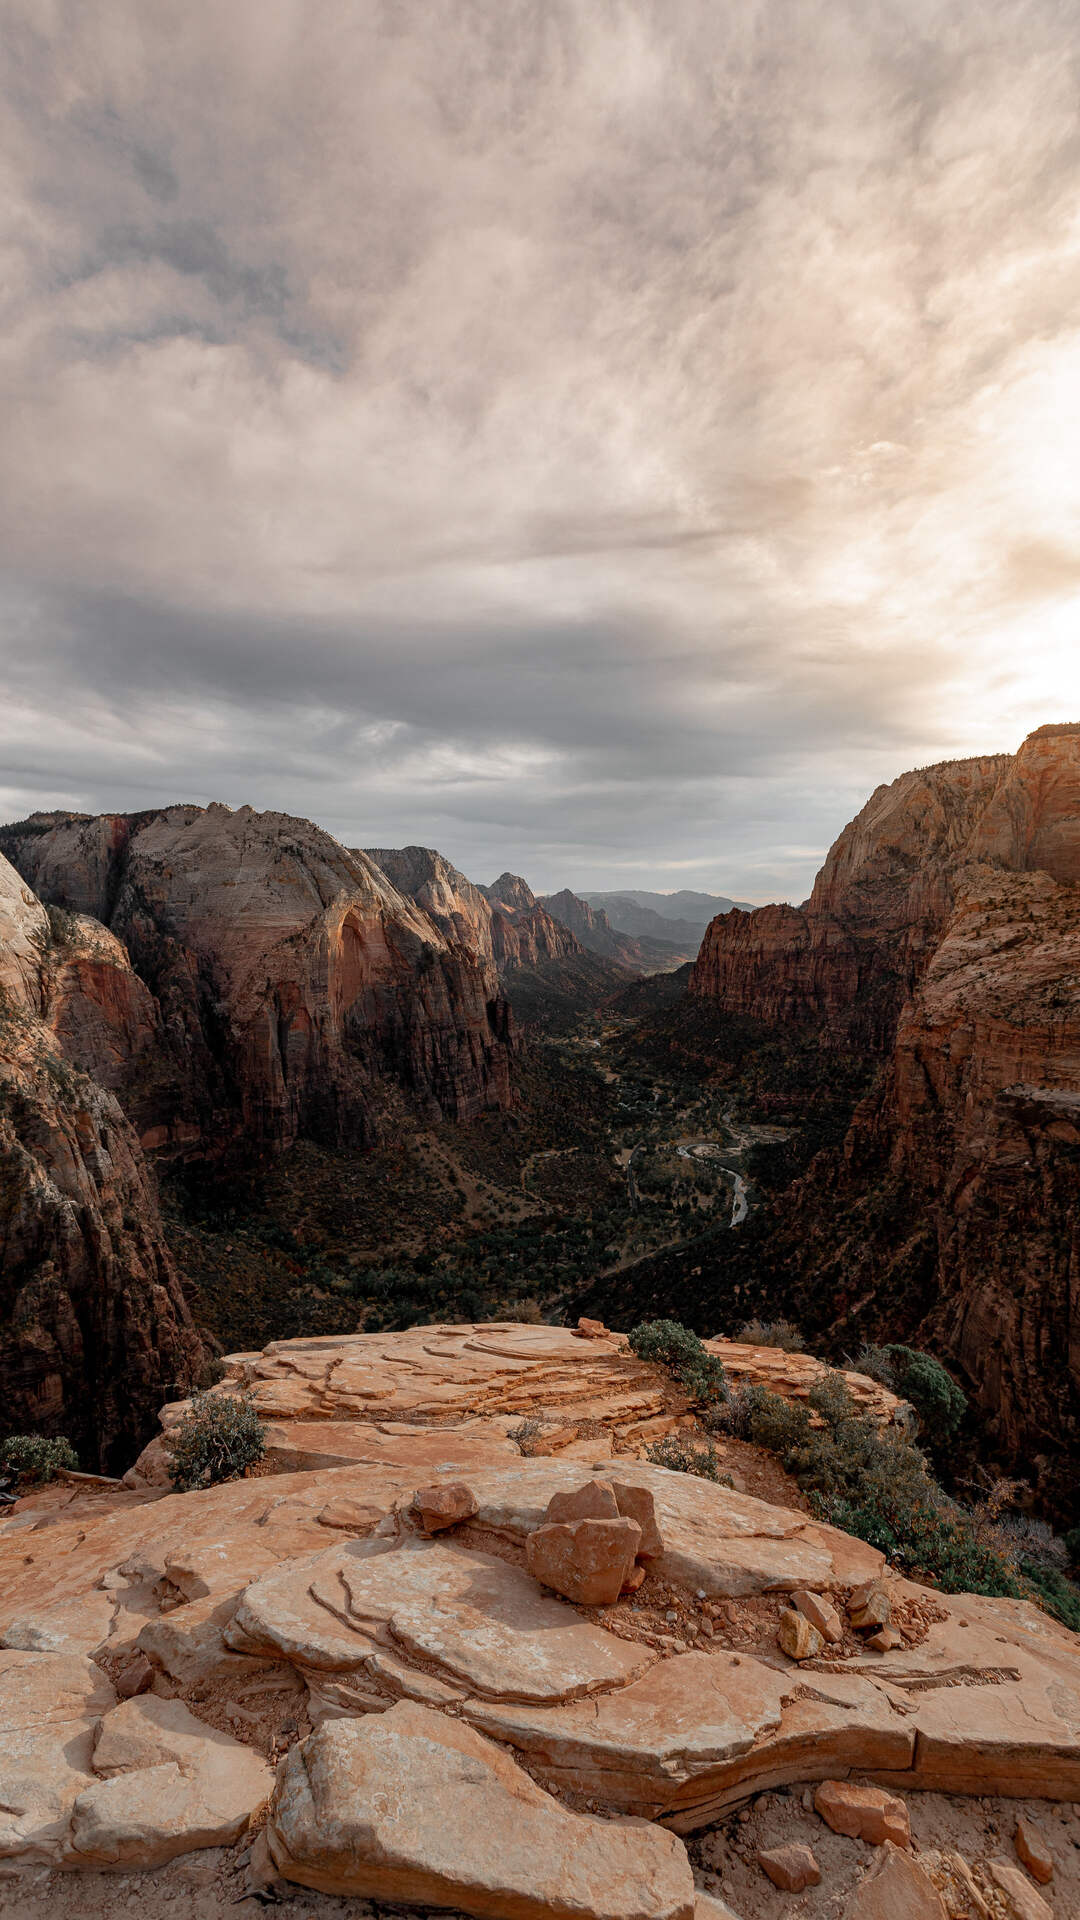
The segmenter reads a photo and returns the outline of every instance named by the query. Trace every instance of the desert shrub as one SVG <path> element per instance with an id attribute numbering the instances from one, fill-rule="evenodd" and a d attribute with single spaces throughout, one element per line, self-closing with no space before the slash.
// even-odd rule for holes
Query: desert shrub
<path id="1" fill-rule="evenodd" d="M 666 1366 L 694 1399 L 707 1404 L 728 1401 L 730 1391 L 726 1373 L 721 1361 L 705 1349 L 698 1335 L 677 1322 L 662 1319 L 642 1323 L 632 1329 L 628 1337 L 631 1350 L 640 1358 Z"/>
<path id="2" fill-rule="evenodd" d="M 789 1352 L 805 1352 L 805 1340 L 800 1330 L 792 1323 L 784 1319 L 769 1321 L 753 1319 L 744 1323 L 735 1336 L 735 1340 L 740 1343 L 769 1347 Z"/>
<path id="3" fill-rule="evenodd" d="M 506 1307 L 501 1316 L 505 1320 L 517 1323 L 536 1325 L 543 1323 L 543 1316 L 540 1304 L 534 1297 L 526 1297 Z"/>
<path id="4" fill-rule="evenodd" d="M 646 1448 L 646 1457 L 651 1463 L 676 1471 L 689 1473 L 728 1487 L 734 1486 L 731 1475 L 723 1471 L 714 1446 L 708 1442 L 698 1445 L 689 1440 L 681 1440 L 674 1434 Z"/>
<path id="5" fill-rule="evenodd" d="M 523 1455 L 531 1455 L 535 1450 L 535 1445 L 543 1433 L 543 1423 L 539 1418 L 531 1416 L 523 1419 L 518 1426 L 508 1430 L 508 1437 L 515 1442 Z"/>
<path id="6" fill-rule="evenodd" d="M 866 1346 L 855 1361 L 858 1370 L 879 1381 L 913 1406 L 919 1421 L 921 1435 L 932 1450 L 942 1448 L 953 1438 L 967 1411 L 966 1397 L 937 1359 L 900 1343 L 883 1346 Z"/>
<path id="7" fill-rule="evenodd" d="M 264 1431 L 255 1406 L 247 1396 L 229 1396 L 201 1391 L 192 1397 L 189 1411 L 169 1434 L 167 1443 L 171 1455 L 170 1480 L 177 1491 L 186 1491 L 241 1477 L 247 1468 L 261 1458 L 265 1450 Z"/>
<path id="8" fill-rule="evenodd" d="M 1039 1562 L 1020 1560 L 1020 1572 L 1023 1578 L 1034 1590 L 1039 1601 L 1046 1609 L 1074 1632 L 1080 1632 L 1080 1590 L 1058 1570 Z"/>
<path id="9" fill-rule="evenodd" d="M 756 1383 L 736 1389 L 727 1405 L 720 1408 L 710 1423 L 715 1429 L 724 1431 L 784 1456 L 808 1441 L 811 1429 L 809 1412 L 803 1404 L 789 1400 Z"/>
<path id="10" fill-rule="evenodd" d="M 58 1472 L 63 1470 L 78 1471 L 78 1458 L 69 1441 L 61 1436 L 17 1435 L 0 1443 L 0 1469 L 32 1485 L 45 1484 L 52 1481 Z"/>

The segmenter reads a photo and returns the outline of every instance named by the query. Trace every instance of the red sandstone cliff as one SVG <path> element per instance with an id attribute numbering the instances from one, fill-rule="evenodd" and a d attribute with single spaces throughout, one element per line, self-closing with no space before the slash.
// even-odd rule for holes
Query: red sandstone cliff
<path id="1" fill-rule="evenodd" d="M 194 1327 L 161 1228 L 154 1187 L 132 1129 L 113 1095 L 82 1069 L 87 1063 L 105 1081 L 154 1032 L 153 1004 L 110 935 L 82 921 L 53 921 L 6 860 L 0 857 L 0 1324 L 0 1431 L 64 1432 L 74 1441 L 86 1466 L 124 1465 L 152 1425 L 160 1399 L 190 1388 L 207 1356 Z"/>
<path id="2" fill-rule="evenodd" d="M 1015 755 L 948 764 L 906 776 L 878 792 L 832 848 L 807 905 L 729 914 L 711 923 L 690 991 L 760 1021 L 816 1027 L 825 1041 L 859 1042 L 884 1057 L 878 1086 L 855 1114 L 840 1164 L 817 1163 L 781 1208 L 782 1221 L 814 1286 L 806 1317 L 851 1346 L 861 1337 L 914 1337 L 953 1358 L 1009 1453 L 1052 1456 L 1080 1439 L 1080 726 L 1042 728 Z"/>
<path id="3" fill-rule="evenodd" d="M 370 1138 L 382 1078 L 396 1080 L 429 1115 L 466 1118 L 510 1100 L 508 1011 L 491 972 L 471 949 L 448 937 L 363 854 L 350 852 L 310 822 L 244 808 L 178 806 L 132 817 L 57 818 L 5 830 L 4 846 L 26 879 L 54 903 L 97 915 L 121 941 L 154 1001 L 161 1026 L 157 1079 L 137 1071 L 123 1081 L 149 1143 L 218 1147 L 237 1137 L 286 1146 L 302 1132 L 331 1141 Z"/>

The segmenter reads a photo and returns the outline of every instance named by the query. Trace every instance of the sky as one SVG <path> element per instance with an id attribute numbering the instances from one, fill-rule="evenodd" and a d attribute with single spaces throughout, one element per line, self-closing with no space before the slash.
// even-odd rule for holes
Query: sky
<path id="1" fill-rule="evenodd" d="M 0 819 L 55 805 L 99 812 L 211 799 L 300 813 L 352 844 L 433 844 L 479 881 L 511 867 L 537 887 L 694 886 L 758 901 L 804 897 L 827 846 L 878 783 L 933 760 L 1014 748 L 1031 727 L 1080 714 L 1080 0 L 412 0 L 0 0 L 5 54 L 0 73 Z"/>

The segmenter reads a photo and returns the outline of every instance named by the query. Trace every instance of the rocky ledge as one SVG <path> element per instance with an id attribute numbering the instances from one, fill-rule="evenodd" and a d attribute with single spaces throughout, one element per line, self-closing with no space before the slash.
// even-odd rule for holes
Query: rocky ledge
<path id="1" fill-rule="evenodd" d="M 422 1328 L 331 1359 L 317 1343 L 292 1343 L 234 1362 L 285 1429 L 317 1403 L 324 1432 L 343 1436 L 338 1463 L 301 1471 L 288 1448 L 259 1476 L 187 1494 L 71 1485 L 22 1501 L 0 1526 L 0 1869 L 145 1868 L 258 1831 L 248 1870 L 254 1881 L 520 1920 L 689 1920 L 725 1910 L 697 1890 L 684 1841 L 767 1789 L 826 1781 L 817 1809 L 832 1830 L 910 1856 L 905 1790 L 1080 1801 L 1080 1646 L 1028 1603 L 936 1594 L 892 1574 L 876 1551 L 789 1506 L 647 1463 L 636 1457 L 635 1421 L 683 1415 L 648 1412 L 644 1369 L 612 1341 L 545 1328 Z M 622 1589 L 608 1605 L 575 1604 L 535 1578 L 530 1538 L 588 1525 L 633 1534 Z M 604 1444 L 527 1457 L 520 1452 L 521 1390 L 565 1396 L 549 1412 L 562 1421 L 576 1370 Z M 876 1859 L 869 1887 L 908 1884 L 890 1854 Z M 776 1873 L 810 1871 L 789 1847 Z M 946 1914 L 925 1903 L 898 1912 Z"/>

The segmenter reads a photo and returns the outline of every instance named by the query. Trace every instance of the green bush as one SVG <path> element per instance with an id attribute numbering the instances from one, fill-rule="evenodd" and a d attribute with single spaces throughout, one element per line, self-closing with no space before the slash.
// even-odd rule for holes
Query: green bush
<path id="1" fill-rule="evenodd" d="M 31 1485 L 50 1483 L 60 1470 L 77 1471 L 79 1464 L 77 1456 L 69 1441 L 61 1436 L 51 1438 L 40 1435 L 17 1435 L 0 1443 L 0 1467 Z"/>
<path id="2" fill-rule="evenodd" d="M 721 1408 L 713 1424 L 735 1436 L 782 1455 L 808 1442 L 811 1430 L 809 1410 L 800 1403 L 791 1401 L 759 1384 L 751 1384 L 735 1391 L 728 1406 Z"/>
<path id="3" fill-rule="evenodd" d="M 736 1335 L 735 1340 L 740 1343 L 774 1348 L 788 1352 L 805 1352 L 805 1340 L 800 1330 L 792 1322 L 782 1319 L 772 1322 L 753 1319 L 744 1323 Z"/>
<path id="4" fill-rule="evenodd" d="M 1080 1591 L 1058 1571 L 1038 1562 L 1021 1560 L 1020 1571 L 1023 1577 L 1035 1591 L 1041 1604 L 1074 1632 L 1080 1632 Z"/>
<path id="5" fill-rule="evenodd" d="M 692 1398 L 706 1404 L 728 1401 L 730 1393 L 726 1372 L 720 1360 L 705 1349 L 698 1335 L 677 1322 L 662 1319 L 639 1324 L 628 1335 L 630 1348 L 639 1358 L 666 1366 L 676 1377 Z"/>
<path id="6" fill-rule="evenodd" d="M 943 1448 L 952 1440 L 967 1411 L 967 1399 L 938 1360 L 932 1356 L 901 1344 L 891 1344 L 886 1346 L 868 1346 L 863 1349 L 856 1362 L 858 1370 L 876 1379 L 913 1406 L 919 1421 L 920 1434 L 932 1450 Z"/>
<path id="7" fill-rule="evenodd" d="M 812 1428 L 808 1411 L 760 1389 L 746 1389 L 748 1438 L 779 1453 L 819 1517 L 878 1548 L 896 1565 L 929 1578 L 944 1590 L 1019 1596 L 1026 1590 L 1017 1570 L 997 1546 L 979 1537 L 972 1516 L 950 1499 L 931 1476 L 923 1453 L 896 1429 L 880 1427 L 873 1419 L 859 1413 L 841 1375 L 827 1372 L 810 1390 L 810 1405 L 823 1424 Z"/>
<path id="8" fill-rule="evenodd" d="M 729 1487 L 733 1486 L 732 1476 L 722 1470 L 715 1448 L 709 1442 L 699 1446 L 688 1440 L 681 1441 L 675 1436 L 670 1436 L 646 1448 L 646 1458 L 652 1463 L 674 1471 L 686 1472 Z"/>
<path id="9" fill-rule="evenodd" d="M 263 1427 L 252 1401 L 246 1396 L 236 1397 L 201 1391 L 192 1396 L 189 1411 L 166 1438 L 171 1457 L 170 1480 L 177 1491 L 186 1491 L 241 1477 L 246 1469 L 261 1458 L 266 1448 Z"/>

